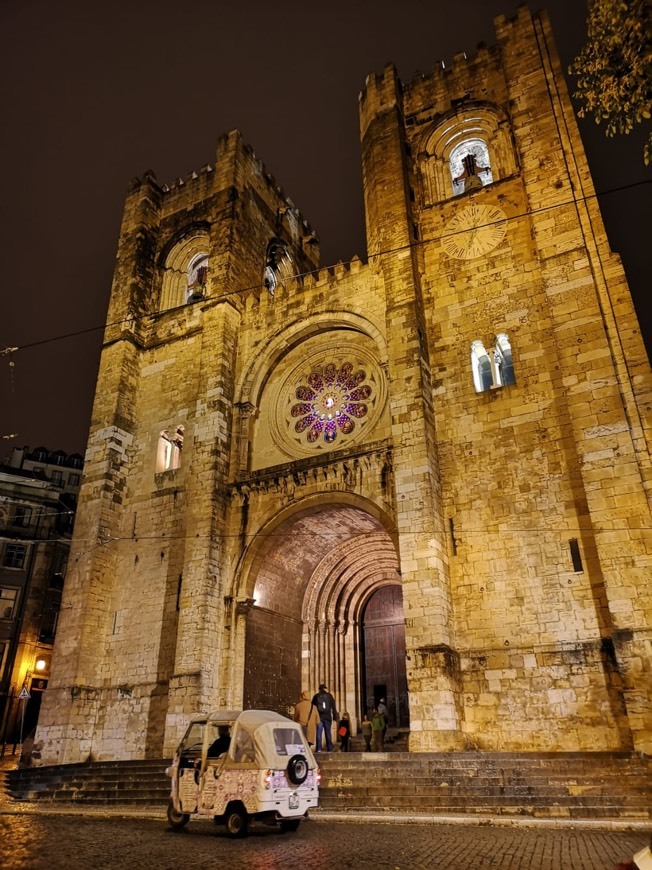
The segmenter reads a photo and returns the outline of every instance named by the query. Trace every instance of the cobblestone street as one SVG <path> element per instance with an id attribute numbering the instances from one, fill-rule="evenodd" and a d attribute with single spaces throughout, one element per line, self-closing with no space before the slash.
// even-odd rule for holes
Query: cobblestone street
<path id="1" fill-rule="evenodd" d="M 282 834 L 276 829 L 256 825 L 245 840 L 229 840 L 222 829 L 204 821 L 191 822 L 182 832 L 172 832 L 163 819 L 89 816 L 29 812 L 0 815 L 0 866 L 9 870 L 86 870 L 98 868 L 206 868 L 225 867 L 231 870 L 284 870 L 288 868 L 362 868 L 410 870 L 437 868 L 444 870 L 481 870 L 485 868 L 507 868 L 516 870 L 610 870 L 648 843 L 648 833 L 518 827 L 514 828 L 456 825 L 405 825 L 311 821 L 302 825 L 297 833 Z"/>

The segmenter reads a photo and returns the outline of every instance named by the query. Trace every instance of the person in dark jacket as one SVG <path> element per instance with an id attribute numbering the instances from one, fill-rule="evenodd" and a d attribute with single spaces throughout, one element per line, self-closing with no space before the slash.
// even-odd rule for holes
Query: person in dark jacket
<path id="1" fill-rule="evenodd" d="M 338 716 L 334 698 L 329 692 L 326 684 L 320 684 L 318 693 L 313 696 L 312 703 L 317 710 L 320 720 L 317 726 L 316 741 L 316 752 L 321 752 L 322 748 L 322 734 L 324 732 L 327 751 L 333 752 L 332 733 L 332 722 L 338 720 Z"/>
<path id="2" fill-rule="evenodd" d="M 218 725 L 218 737 L 211 745 L 208 750 L 207 755 L 208 758 L 216 758 L 228 751 L 231 739 L 230 730 L 228 725 Z"/>
<path id="3" fill-rule="evenodd" d="M 350 726 L 350 722 L 348 712 L 344 711 L 338 725 L 338 739 L 340 743 L 341 752 L 349 752 Z"/>

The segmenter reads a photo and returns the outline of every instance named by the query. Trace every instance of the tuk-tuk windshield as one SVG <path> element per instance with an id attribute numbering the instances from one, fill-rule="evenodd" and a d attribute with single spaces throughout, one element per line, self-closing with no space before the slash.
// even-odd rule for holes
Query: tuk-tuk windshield
<path id="1" fill-rule="evenodd" d="M 206 726 L 206 722 L 195 722 L 190 725 L 180 747 L 181 751 L 195 750 L 200 752 L 203 746 L 204 732 Z"/>
<path id="2" fill-rule="evenodd" d="M 284 756 L 290 756 L 304 752 L 304 746 L 303 739 L 298 729 L 291 727 L 278 727 L 273 729 L 273 735 L 275 747 L 277 755 Z"/>

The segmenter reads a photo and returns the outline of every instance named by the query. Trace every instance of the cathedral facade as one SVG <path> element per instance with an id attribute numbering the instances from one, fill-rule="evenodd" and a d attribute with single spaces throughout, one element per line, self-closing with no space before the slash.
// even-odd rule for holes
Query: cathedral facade
<path id="1" fill-rule="evenodd" d="M 220 707 L 261 707 L 286 712 L 304 689 L 314 692 L 323 681 L 355 723 L 384 696 L 394 726 L 409 729 L 409 750 L 651 750 L 650 369 L 621 263 L 609 247 L 547 18 L 521 8 L 514 19 L 497 18 L 495 45 L 404 85 L 392 66 L 369 78 L 359 99 L 368 259 L 320 269 L 316 234 L 235 131 L 219 140 L 214 163 L 168 187 L 149 174 L 134 183 L 126 200 L 59 632 L 37 735 L 44 763 L 170 755 L 192 714 Z"/>

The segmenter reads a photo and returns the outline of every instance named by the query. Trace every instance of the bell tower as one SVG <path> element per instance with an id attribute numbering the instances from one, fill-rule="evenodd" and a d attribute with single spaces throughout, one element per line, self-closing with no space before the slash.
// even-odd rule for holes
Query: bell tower
<path id="1" fill-rule="evenodd" d="M 245 304 L 273 292 L 277 284 L 317 266 L 319 253 L 315 234 L 236 131 L 219 140 L 214 163 L 170 185 L 160 185 L 151 171 L 133 182 L 125 204 L 79 504 L 75 552 L 69 568 L 52 679 L 40 719 L 39 738 L 44 741 L 43 756 L 73 762 L 98 753 L 101 757 L 162 755 L 166 731 L 180 727 L 192 711 L 220 704 L 217 670 L 224 633 L 223 543 L 232 431 L 246 426 L 246 409 L 234 408 L 234 379 Z"/>
<path id="2" fill-rule="evenodd" d="M 520 7 L 515 19 L 496 18 L 497 42 L 402 84 L 391 65 L 379 76 L 370 76 L 359 102 L 370 264 L 385 276 L 391 378 L 401 386 L 392 406 L 395 452 L 400 540 L 412 728 L 411 749 L 463 744 L 468 734 L 538 702 L 533 688 L 542 650 L 563 667 L 573 649 L 590 679 L 608 687 L 600 705 L 618 738 L 597 738 L 596 746 L 631 745 L 649 750 L 649 685 L 636 672 L 644 659 L 650 610 L 649 575 L 649 461 L 650 422 L 640 413 L 650 395 L 649 367 L 619 258 L 610 251 L 547 17 Z M 525 713 L 508 741 L 527 748 Z M 471 684 L 480 692 L 475 701 L 462 697 Z"/>

